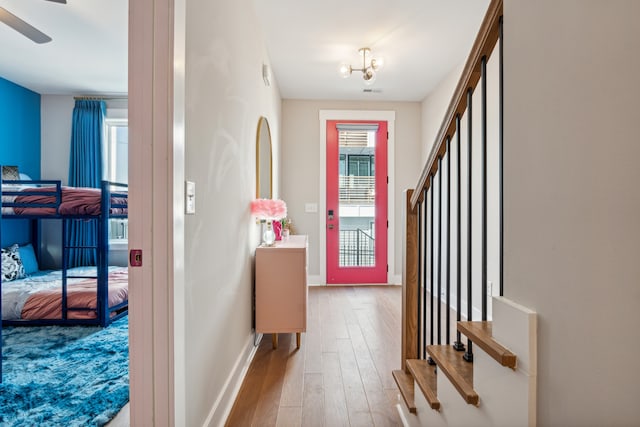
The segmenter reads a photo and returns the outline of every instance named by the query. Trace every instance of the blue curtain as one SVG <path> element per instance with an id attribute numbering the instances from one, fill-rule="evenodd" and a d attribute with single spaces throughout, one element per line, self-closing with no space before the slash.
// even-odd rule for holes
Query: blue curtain
<path id="1" fill-rule="evenodd" d="M 71 187 L 86 187 L 99 188 L 102 178 L 102 151 L 103 125 L 106 107 L 104 101 L 96 100 L 76 100 L 73 113 L 71 140 L 69 178 L 68 182 Z M 98 230 L 96 221 L 67 220 L 67 230 L 66 241 L 71 246 L 97 246 Z M 91 265 L 97 265 L 97 255 L 95 249 L 69 249 L 68 267 Z"/>

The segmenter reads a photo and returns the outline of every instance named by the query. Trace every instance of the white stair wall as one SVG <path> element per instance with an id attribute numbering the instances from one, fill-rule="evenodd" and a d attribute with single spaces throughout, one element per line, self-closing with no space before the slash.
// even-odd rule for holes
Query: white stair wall
<path id="1" fill-rule="evenodd" d="M 534 312 L 503 297 L 493 297 L 493 337 L 501 344 L 517 355 L 517 365 L 515 370 L 502 366 L 474 344 L 474 390 L 479 394 L 479 403 L 477 407 L 466 403 L 444 374 L 438 374 L 437 395 L 441 405 L 440 412 L 431 409 L 415 383 L 415 391 L 416 414 L 410 414 L 403 402 L 399 401 L 399 409 L 407 425 L 412 427 L 425 426 L 433 427 L 458 426 L 500 426 L 511 427 L 536 425 L 536 373 L 537 369 L 536 346 L 536 316 Z"/>

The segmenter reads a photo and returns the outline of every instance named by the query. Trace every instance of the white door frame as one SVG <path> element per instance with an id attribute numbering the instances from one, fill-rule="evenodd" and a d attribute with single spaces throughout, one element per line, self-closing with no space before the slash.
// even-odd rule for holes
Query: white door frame
<path id="1" fill-rule="evenodd" d="M 184 57 L 184 22 L 185 0 L 129 0 L 129 7 L 129 161 L 129 248 L 143 250 L 142 267 L 129 268 L 129 336 L 130 358 L 130 425 L 174 426 L 184 424 L 184 395 L 183 372 L 179 368 L 184 362 L 182 353 L 175 353 L 174 334 L 174 315 L 180 315 L 180 296 L 173 289 L 183 289 L 184 273 L 180 260 L 184 258 L 183 243 L 183 211 L 182 207 L 184 174 L 184 61 L 175 60 Z M 177 377 L 173 372 L 178 366 Z M 174 50 L 174 27 L 176 41 Z"/>
<path id="2" fill-rule="evenodd" d="M 320 110 L 319 114 L 320 126 L 320 154 L 319 211 L 319 264 L 320 271 L 319 284 L 326 285 L 326 123 L 330 120 L 356 120 L 387 121 L 389 135 L 387 147 L 388 154 L 387 158 L 388 166 L 387 172 L 389 177 L 387 206 L 389 226 L 388 230 L 387 257 L 389 269 L 387 276 L 387 283 L 393 283 L 393 274 L 395 270 L 395 252 L 394 243 L 395 237 L 394 193 L 394 165 L 395 111 L 357 110 Z"/>

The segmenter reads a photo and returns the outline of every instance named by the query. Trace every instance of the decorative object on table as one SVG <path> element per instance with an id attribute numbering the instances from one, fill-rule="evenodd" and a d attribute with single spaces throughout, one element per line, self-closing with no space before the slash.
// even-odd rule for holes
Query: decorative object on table
<path id="1" fill-rule="evenodd" d="M 277 241 L 281 241 L 282 239 L 282 230 L 283 232 L 282 225 L 282 220 L 278 221 L 273 221 L 272 225 L 274 233 L 275 233 L 275 240 Z"/>
<path id="2" fill-rule="evenodd" d="M 290 234 L 291 234 L 292 222 L 290 218 L 286 217 L 285 217 L 280 220 L 282 227 L 282 238 L 283 240 L 287 240 Z"/>
<path id="3" fill-rule="evenodd" d="M 285 202 L 279 199 L 266 199 L 260 198 L 252 201 L 251 204 L 251 211 L 252 215 L 262 222 L 266 223 L 266 228 L 262 236 L 263 240 L 262 244 L 266 246 L 273 246 L 275 243 L 275 235 L 272 222 L 278 220 L 287 216 L 287 210 Z"/>

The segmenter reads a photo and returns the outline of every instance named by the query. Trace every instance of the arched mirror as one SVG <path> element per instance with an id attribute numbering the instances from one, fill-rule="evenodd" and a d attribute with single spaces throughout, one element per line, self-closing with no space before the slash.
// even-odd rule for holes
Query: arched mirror
<path id="1" fill-rule="evenodd" d="M 258 123 L 256 139 L 256 198 L 272 198 L 272 152 L 270 128 L 266 117 L 261 117 Z"/>

